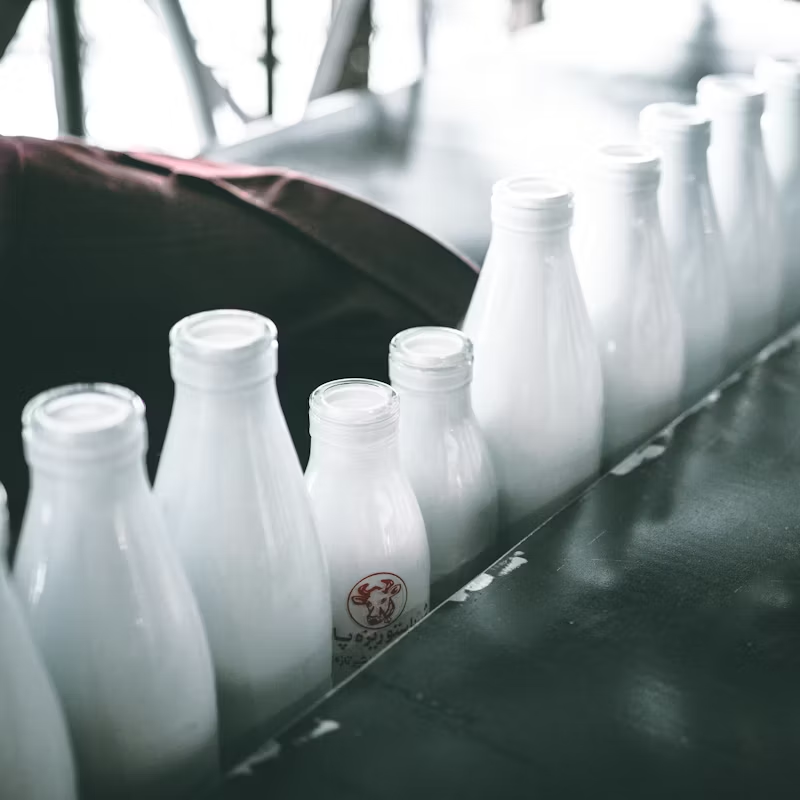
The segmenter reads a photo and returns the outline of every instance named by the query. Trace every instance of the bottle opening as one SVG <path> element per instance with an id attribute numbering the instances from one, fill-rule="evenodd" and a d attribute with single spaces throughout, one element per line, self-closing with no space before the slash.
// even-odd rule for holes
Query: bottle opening
<path id="1" fill-rule="evenodd" d="M 658 103 L 649 105 L 643 109 L 640 115 L 640 121 L 643 128 L 656 130 L 661 129 L 680 131 L 695 129 L 708 129 L 710 125 L 710 119 L 698 106 L 694 105 L 675 103 Z"/>
<path id="2" fill-rule="evenodd" d="M 529 175 L 511 177 L 498 181 L 493 188 L 493 196 L 516 208 L 546 208 L 554 206 L 568 206 L 572 200 L 572 193 L 567 187 L 542 176 Z"/>
<path id="3" fill-rule="evenodd" d="M 136 394 L 123 387 L 107 384 L 74 384 L 47 391 L 33 398 L 25 407 L 22 418 L 24 440 L 30 448 L 56 455 L 83 458 L 105 457 L 118 453 L 138 453 L 143 449 L 145 440 L 144 404 Z"/>
<path id="4" fill-rule="evenodd" d="M 468 383 L 472 376 L 473 348 L 471 340 L 460 331 L 442 327 L 420 327 L 406 330 L 396 335 L 391 341 L 389 357 L 391 382 L 394 386 L 410 389 L 441 391 L 459 387 Z"/>
<path id="5" fill-rule="evenodd" d="M 239 388 L 274 376 L 277 371 L 277 328 L 271 320 L 253 312 L 227 309 L 201 312 L 182 319 L 170 331 L 170 349 L 173 377 L 176 381 L 201 388 L 222 390 Z"/>
<path id="6" fill-rule="evenodd" d="M 602 163 L 611 168 L 623 171 L 633 171 L 638 172 L 657 171 L 659 167 L 659 157 L 657 152 L 649 146 L 636 144 L 610 144 L 598 147 L 598 155 Z"/>
<path id="7" fill-rule="evenodd" d="M 321 385 L 311 395 L 309 405 L 310 431 L 313 438 L 341 445 L 368 445 L 382 443 L 396 435 L 399 415 L 399 397 L 391 387 L 384 383 L 366 379 L 342 379 Z"/>
<path id="8" fill-rule="evenodd" d="M 522 175 L 508 177 L 495 183 L 492 193 L 492 222 L 501 227 L 524 232 L 553 231 L 565 229 L 571 224 L 573 211 L 572 192 L 564 185 L 543 175 Z"/>
<path id="9" fill-rule="evenodd" d="M 697 89 L 697 103 L 712 116 L 717 113 L 728 112 L 742 112 L 760 115 L 763 110 L 764 94 L 761 85 L 752 76 L 741 74 L 729 74 L 725 75 L 710 75 L 703 78 L 699 81 Z"/>
<path id="10" fill-rule="evenodd" d="M 342 379 L 319 386 L 310 397 L 310 411 L 322 421 L 352 426 L 369 425 L 397 418 L 399 407 L 398 397 L 391 387 L 381 382 L 364 379 Z"/>

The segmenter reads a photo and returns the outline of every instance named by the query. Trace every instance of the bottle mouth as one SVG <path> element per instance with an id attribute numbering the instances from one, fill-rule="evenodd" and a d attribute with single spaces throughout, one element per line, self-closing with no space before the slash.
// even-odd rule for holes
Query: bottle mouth
<path id="1" fill-rule="evenodd" d="M 787 91 L 793 95 L 800 95 L 800 60 L 791 58 L 764 56 L 757 62 L 755 70 L 755 78 L 766 91 L 779 90 Z"/>
<path id="2" fill-rule="evenodd" d="M 471 340 L 460 331 L 450 328 L 429 326 L 408 329 L 399 333 L 391 340 L 389 352 L 389 369 L 392 385 L 398 388 L 426 391 L 445 391 L 463 386 L 469 383 L 472 377 L 473 347 Z"/>
<path id="3" fill-rule="evenodd" d="M 392 387 L 382 382 L 366 379 L 341 379 L 321 385 L 312 393 L 309 403 L 310 432 L 312 437 L 343 444 L 369 443 L 382 441 L 396 433 L 399 416 L 399 397 Z"/>
<path id="4" fill-rule="evenodd" d="M 492 219 L 494 223 L 506 227 L 524 230 L 538 230 L 561 229 L 570 225 L 573 214 L 573 193 L 566 185 L 545 175 L 529 174 L 503 178 L 494 184 L 492 192 Z"/>
<path id="5" fill-rule="evenodd" d="M 640 114 L 640 127 L 643 132 L 689 134 L 702 132 L 707 134 L 710 129 L 711 121 L 707 114 L 696 105 L 669 102 L 651 104 L 645 107 Z"/>
<path id="6" fill-rule="evenodd" d="M 764 106 L 764 91 L 760 84 L 754 77 L 743 74 L 725 74 L 723 75 L 709 75 L 699 80 L 697 88 L 697 105 L 713 118 L 719 114 L 734 113 L 748 114 L 760 117 Z"/>
<path id="7" fill-rule="evenodd" d="M 45 391 L 32 399 L 24 408 L 22 417 L 23 437 L 27 454 L 35 459 L 39 456 L 80 460 L 94 460 L 126 455 L 141 455 L 146 447 L 146 427 L 144 402 L 133 391 L 120 386 L 98 383 L 68 385 Z"/>
<path id="8" fill-rule="evenodd" d="M 174 381 L 211 389 L 238 388 L 244 384 L 257 382 L 274 376 L 277 371 L 277 328 L 271 320 L 254 312 L 231 309 L 221 309 L 197 313 L 181 320 L 170 330 L 170 354 Z"/>
<path id="9" fill-rule="evenodd" d="M 648 144 L 640 143 L 610 143 L 597 147 L 590 161 L 588 173 L 593 176 L 613 185 L 617 185 L 627 190 L 656 189 L 660 178 L 660 155 L 658 149 Z"/>

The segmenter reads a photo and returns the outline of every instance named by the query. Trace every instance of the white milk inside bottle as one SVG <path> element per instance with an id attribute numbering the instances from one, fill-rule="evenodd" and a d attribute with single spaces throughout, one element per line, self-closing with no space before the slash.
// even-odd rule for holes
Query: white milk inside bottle
<path id="1" fill-rule="evenodd" d="M 781 235 L 776 193 L 766 166 L 761 133 L 761 117 L 764 106 L 764 92 L 752 77 L 737 75 L 710 75 L 698 82 L 697 103 L 712 119 L 711 142 L 708 154 L 709 173 L 726 249 L 731 306 L 730 367 L 735 368 L 769 342 L 777 333 L 781 283 Z"/>
<path id="2" fill-rule="evenodd" d="M 430 572 L 429 548 L 422 514 L 408 478 L 402 470 L 398 442 L 399 398 L 392 388 L 380 382 L 360 379 L 345 379 L 322 385 L 311 395 L 309 416 L 312 441 L 306 479 L 329 567 L 333 616 L 333 680 L 341 681 L 424 617 L 429 610 Z"/>
<path id="3" fill-rule="evenodd" d="M 276 384 L 278 339 L 274 323 L 256 313 L 219 309 L 190 316 L 175 324 L 170 335 L 170 358 L 175 387 L 175 399 L 155 485 L 174 542 L 193 587 L 206 626 L 215 667 L 223 751 L 227 756 L 240 754 L 324 694 L 331 684 L 331 615 L 327 571 L 301 469 L 279 402 Z"/>
<path id="4" fill-rule="evenodd" d="M 685 353 L 684 370 L 684 405 L 689 406 L 714 386 L 723 377 L 727 363 L 727 342 L 729 334 L 729 305 L 723 241 L 708 178 L 707 153 L 710 137 L 710 120 L 697 107 L 675 103 L 659 103 L 645 107 L 640 116 L 640 128 L 644 138 L 659 149 L 661 156 L 661 178 L 658 196 L 659 211 L 668 251 L 674 292 L 682 318 Z"/>
<path id="5" fill-rule="evenodd" d="M 765 90 L 765 112 L 762 119 L 762 134 L 768 165 L 778 196 L 782 225 L 782 300 L 780 312 L 781 327 L 786 328 L 800 321 L 800 60 L 765 57 L 758 62 L 755 75 Z"/>
<path id="6" fill-rule="evenodd" d="M 202 621 L 186 577 L 167 538 L 163 517 L 152 494 L 145 469 L 146 430 L 142 400 L 125 388 L 102 384 L 65 386 L 36 396 L 23 412 L 23 443 L 31 474 L 31 488 L 14 569 L 15 581 L 35 640 L 62 701 L 75 752 L 82 798 L 180 798 L 217 776 L 217 716 L 212 665 Z"/>
<path id="7" fill-rule="evenodd" d="M 5 559 L 8 521 L 4 487 L 0 483 L 0 797 L 14 800 L 77 800 L 76 779 L 66 725 L 59 701 L 25 624 L 20 606 L 8 580 Z"/>
<path id="8" fill-rule="evenodd" d="M 549 508 L 589 481 L 599 470 L 602 435 L 602 381 L 598 352 L 576 274 L 569 237 L 573 214 L 572 193 L 561 184 L 540 176 L 516 176 L 499 181 L 492 192 L 492 234 L 489 249 L 462 329 L 474 343 L 475 362 L 472 396 L 475 413 L 488 442 L 497 478 L 502 525 L 512 525 Z"/>
<path id="9" fill-rule="evenodd" d="M 659 154 L 653 148 L 642 145 L 609 145 L 599 148 L 590 160 L 580 198 L 576 222 L 575 249 L 577 268 L 601 356 L 604 381 L 605 415 L 604 452 L 610 462 L 621 458 L 674 417 L 679 411 L 683 377 L 683 347 L 682 324 L 671 281 L 668 258 L 658 211 Z"/>
<path id="10" fill-rule="evenodd" d="M 389 369 L 392 385 L 400 397 L 400 448 L 402 464 L 410 480 L 423 515 L 430 548 L 432 590 L 435 602 L 446 597 L 481 571 L 490 561 L 497 538 L 498 517 L 496 481 L 487 445 L 472 410 L 470 393 L 473 357 L 471 341 L 459 331 L 440 327 L 419 327 L 396 334 L 390 345 Z"/>

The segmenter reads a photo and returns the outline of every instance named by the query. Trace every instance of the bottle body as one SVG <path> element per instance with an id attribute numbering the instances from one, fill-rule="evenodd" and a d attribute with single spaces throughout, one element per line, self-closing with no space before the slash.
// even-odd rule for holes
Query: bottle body
<path id="1" fill-rule="evenodd" d="M 762 119 L 762 134 L 767 163 L 777 194 L 781 219 L 782 245 L 782 299 L 780 311 L 780 325 L 783 330 L 800 320 L 800 61 L 765 58 L 757 64 L 756 75 L 766 90 L 765 112 Z"/>
<path id="2" fill-rule="evenodd" d="M 684 367 L 683 406 L 689 406 L 717 384 L 723 377 L 727 366 L 727 345 L 729 334 L 729 306 L 724 246 L 708 177 L 707 162 L 710 122 L 696 107 L 669 103 L 651 105 L 642 112 L 640 124 L 644 137 L 660 148 L 662 172 L 658 195 L 658 207 L 668 253 L 674 293 L 681 316 L 685 353 Z"/>
<path id="3" fill-rule="evenodd" d="M 600 363 L 574 267 L 568 233 L 571 216 L 571 193 L 534 177 L 502 180 L 493 194 L 493 229 L 490 247 L 462 329 L 473 340 L 475 357 L 472 397 L 475 414 L 488 443 L 497 478 L 501 523 L 510 526 L 558 501 L 597 474 L 600 460 L 603 398 Z"/>
<path id="4" fill-rule="evenodd" d="M 659 220 L 657 202 L 658 156 L 646 148 L 611 146 L 601 155 L 594 174 L 588 179 L 575 236 L 575 248 L 578 271 L 602 361 L 605 405 L 604 454 L 610 462 L 621 458 L 674 417 L 679 409 L 683 378 L 683 348 L 682 325 L 670 277 L 667 252 Z"/>
<path id="5" fill-rule="evenodd" d="M 25 442 L 33 480 L 14 571 L 17 590 L 26 608 L 29 624 L 62 701 L 72 737 L 83 797 L 181 797 L 217 775 L 217 717 L 212 668 L 203 624 L 186 578 L 167 539 L 164 523 L 147 481 L 142 451 L 117 460 L 78 458 L 61 462 L 59 455 L 37 452 L 36 436 L 31 434 Z M 74 408 L 76 421 L 83 412 L 78 396 Z"/>
<path id="6" fill-rule="evenodd" d="M 411 485 L 401 468 L 396 429 L 397 423 L 395 411 L 394 431 L 373 444 L 354 444 L 331 435 L 328 439 L 312 421 L 312 444 L 306 479 L 329 568 L 332 612 L 333 673 L 335 682 L 344 679 L 420 620 L 430 609 L 430 555 L 423 518 Z M 329 392 L 344 384 L 384 386 L 371 381 L 339 381 L 319 388 L 314 394 Z"/>
<path id="7" fill-rule="evenodd" d="M 330 614 L 327 571 L 298 460 L 281 410 L 273 374 L 236 389 L 234 374 L 220 376 L 217 364 L 206 369 L 200 362 L 182 363 L 178 344 L 173 343 L 173 373 L 176 378 L 175 400 L 154 489 L 169 525 L 169 533 L 191 583 L 203 617 L 214 661 L 223 751 L 243 751 L 251 738 L 268 734 L 327 691 L 331 673 Z M 211 383 L 182 379 L 182 370 L 196 367 Z M 215 324 L 236 324 L 238 316 L 230 321 L 217 316 Z"/>
<path id="8" fill-rule="evenodd" d="M 432 596 L 433 604 L 444 599 L 466 583 L 493 559 L 498 531 L 497 485 L 488 447 L 472 409 L 470 391 L 472 368 L 472 347 L 467 337 L 457 331 L 443 328 L 416 328 L 397 334 L 390 349 L 390 374 L 393 386 L 400 397 L 399 442 L 402 466 L 411 484 L 423 515 L 430 551 Z"/>
<path id="9" fill-rule="evenodd" d="M 698 104 L 712 119 L 711 144 L 708 153 L 710 182 L 715 198 L 728 261 L 728 283 L 731 308 L 730 367 L 735 368 L 769 342 L 777 334 L 781 283 L 781 235 L 776 195 L 767 169 L 761 136 L 760 119 L 763 106 L 763 93 L 750 79 L 731 76 L 707 76 L 698 83 Z"/>
<path id="10" fill-rule="evenodd" d="M 8 580 L 2 543 L 5 538 L 5 501 L 3 488 L 0 484 L 0 796 L 22 800 L 39 800 L 46 797 L 55 800 L 77 800 L 76 778 L 66 724 L 58 698 L 25 623 L 17 598 Z"/>

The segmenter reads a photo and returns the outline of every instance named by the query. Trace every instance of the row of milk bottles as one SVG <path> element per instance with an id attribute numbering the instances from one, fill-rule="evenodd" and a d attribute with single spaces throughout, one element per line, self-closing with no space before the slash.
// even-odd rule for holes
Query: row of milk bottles
<path id="1" fill-rule="evenodd" d="M 396 335 L 390 346 L 391 385 L 364 379 L 339 380 L 319 387 L 310 398 L 311 455 L 304 479 L 281 409 L 276 388 L 278 333 L 270 320 L 250 312 L 220 309 L 184 318 L 169 333 L 175 401 L 153 488 L 145 471 L 146 427 L 143 402 L 127 388 L 104 384 L 79 384 L 50 390 L 30 400 L 23 413 L 23 441 L 32 483 L 10 587 L 4 566 L 0 572 L 0 796 L 24 799 L 85 797 L 179 798 L 214 780 L 220 764 L 260 742 L 386 646 L 429 612 L 431 590 L 456 577 L 463 584 L 492 548 L 497 531 L 496 485 L 488 451 L 471 409 L 472 347 L 464 333 L 446 328 L 414 328 Z"/>
<path id="2" fill-rule="evenodd" d="M 800 63 L 766 58 L 758 66 L 756 78 L 742 75 L 707 76 L 698 83 L 697 106 L 669 103 L 649 105 L 640 115 L 640 143 L 597 148 L 584 169 L 577 196 L 574 232 L 572 192 L 563 185 L 540 177 L 510 178 L 495 184 L 492 197 L 492 239 L 463 328 L 475 344 L 473 407 L 489 443 L 498 481 L 501 518 L 506 525 L 565 497 L 596 475 L 602 460 L 612 464 L 701 397 L 722 378 L 800 318 Z"/>
<path id="3" fill-rule="evenodd" d="M 14 658 L 0 657 L 0 794 L 18 798 L 87 796 L 181 797 L 214 776 L 223 756 L 277 728 L 368 659 L 418 621 L 430 608 L 431 588 L 465 576 L 492 551 L 498 530 L 561 500 L 598 473 L 602 459 L 614 459 L 638 444 L 799 316 L 800 288 L 796 258 L 800 124 L 800 83 L 797 66 L 774 61 L 761 65 L 758 78 L 769 86 L 764 132 L 773 176 L 768 175 L 761 138 L 762 89 L 749 77 L 713 76 L 700 81 L 697 108 L 672 104 L 651 105 L 640 116 L 644 144 L 600 148 L 591 163 L 579 195 L 572 257 L 572 192 L 539 176 L 499 181 L 492 194 L 493 239 L 463 329 L 421 328 L 399 333 L 389 346 L 391 385 L 360 379 L 338 380 L 317 388 L 310 400 L 311 455 L 304 480 L 277 398 L 277 332 L 269 320 L 246 311 L 208 311 L 180 321 L 169 335 L 175 402 L 153 490 L 144 468 L 146 425 L 140 398 L 122 387 L 93 384 L 55 389 L 31 400 L 23 413 L 23 441 L 33 480 L 11 587 L 0 568 L 0 652 Z"/>

